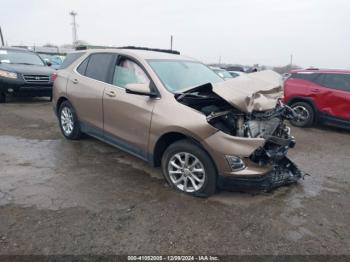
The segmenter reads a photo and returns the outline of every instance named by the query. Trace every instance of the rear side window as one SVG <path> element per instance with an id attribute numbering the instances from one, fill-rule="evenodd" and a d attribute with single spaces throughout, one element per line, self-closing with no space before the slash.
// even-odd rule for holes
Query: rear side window
<path id="1" fill-rule="evenodd" d="M 350 92 L 350 74 L 322 74 L 321 78 L 320 79 L 320 84 L 326 87 Z"/>
<path id="2" fill-rule="evenodd" d="M 77 71 L 78 72 L 82 75 L 85 75 L 86 69 L 88 64 L 89 58 L 89 57 L 87 58 L 78 66 Z"/>
<path id="3" fill-rule="evenodd" d="M 77 53 L 71 53 L 67 54 L 67 55 L 62 63 L 59 68 L 60 69 L 64 69 L 71 65 L 74 62 L 84 54 L 86 53 L 82 52 L 79 52 Z"/>
<path id="4" fill-rule="evenodd" d="M 107 82 L 107 77 L 110 70 L 112 60 L 114 57 L 114 55 L 106 53 L 102 53 L 100 54 L 93 54 L 90 56 L 88 64 L 86 69 L 85 76 L 95 79 L 100 81 Z"/>
<path id="5" fill-rule="evenodd" d="M 292 73 L 291 78 L 294 78 L 301 79 L 314 82 L 317 77 L 318 74 L 314 73 Z"/>

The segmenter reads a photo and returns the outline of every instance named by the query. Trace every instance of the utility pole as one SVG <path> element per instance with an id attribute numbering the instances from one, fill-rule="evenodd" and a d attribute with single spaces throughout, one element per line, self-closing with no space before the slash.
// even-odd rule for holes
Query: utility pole
<path id="1" fill-rule="evenodd" d="M 0 37 L 2 46 L 6 45 L 4 43 L 4 41 L 3 36 L 1 28 L 1 25 L 0 28 Z"/>
<path id="2" fill-rule="evenodd" d="M 290 57 L 290 69 L 292 69 L 293 61 L 293 54 L 291 54 Z"/>
<path id="3" fill-rule="evenodd" d="M 73 19 L 72 26 L 73 42 L 73 46 L 75 46 L 77 39 L 77 27 L 76 20 L 77 12 L 73 11 L 72 10 L 69 14 L 71 15 Z"/>
<path id="4" fill-rule="evenodd" d="M 173 35 L 171 35 L 170 42 L 170 50 L 173 50 Z"/>

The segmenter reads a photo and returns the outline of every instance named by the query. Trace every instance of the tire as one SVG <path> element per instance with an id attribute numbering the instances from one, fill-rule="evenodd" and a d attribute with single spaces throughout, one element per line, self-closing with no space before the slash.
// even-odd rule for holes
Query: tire
<path id="1" fill-rule="evenodd" d="M 64 101 L 60 106 L 58 115 L 60 128 L 62 133 L 65 138 L 72 140 L 78 140 L 81 136 L 82 134 L 80 128 L 79 122 L 75 111 L 73 107 L 69 102 L 70 101 Z"/>
<path id="2" fill-rule="evenodd" d="M 6 94 L 1 92 L 0 93 L 0 103 L 6 103 Z"/>
<path id="3" fill-rule="evenodd" d="M 292 121 L 290 121 L 293 126 L 302 127 L 309 127 L 313 125 L 315 118 L 315 112 L 312 106 L 309 104 L 305 102 L 296 102 L 291 105 L 291 109 L 292 108 L 297 111 L 298 114 L 304 118 L 305 119 L 290 120 Z"/>
<path id="4" fill-rule="evenodd" d="M 215 193 L 216 189 L 216 184 L 217 172 L 214 163 L 208 154 L 199 146 L 189 140 L 179 140 L 168 147 L 163 154 L 161 164 L 163 174 L 171 187 L 177 190 L 194 196 L 203 197 L 207 197 Z M 196 165 L 191 166 L 197 160 Z M 187 155 L 187 166 L 185 161 Z M 194 168 L 198 171 L 193 172 Z M 201 168 L 204 172 L 200 172 Z"/>

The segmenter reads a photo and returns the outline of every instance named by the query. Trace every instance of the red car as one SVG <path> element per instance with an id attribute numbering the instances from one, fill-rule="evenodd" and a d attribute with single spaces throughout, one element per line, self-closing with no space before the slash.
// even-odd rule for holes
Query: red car
<path id="1" fill-rule="evenodd" d="M 304 127 L 310 126 L 317 122 L 344 127 L 350 128 L 350 70 L 315 69 L 306 69 L 302 70 L 296 70 L 292 71 L 290 77 L 285 81 L 284 90 L 284 101 L 298 112 L 299 118 L 290 122 L 295 126 Z"/>

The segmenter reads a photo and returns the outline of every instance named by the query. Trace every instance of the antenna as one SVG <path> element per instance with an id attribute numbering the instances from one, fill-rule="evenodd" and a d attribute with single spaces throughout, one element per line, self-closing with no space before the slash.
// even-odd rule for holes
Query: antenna
<path id="1" fill-rule="evenodd" d="M 77 27 L 76 20 L 77 12 L 73 11 L 72 10 L 69 14 L 71 15 L 73 19 L 72 26 L 73 42 L 73 46 L 75 46 L 77 39 Z"/>

